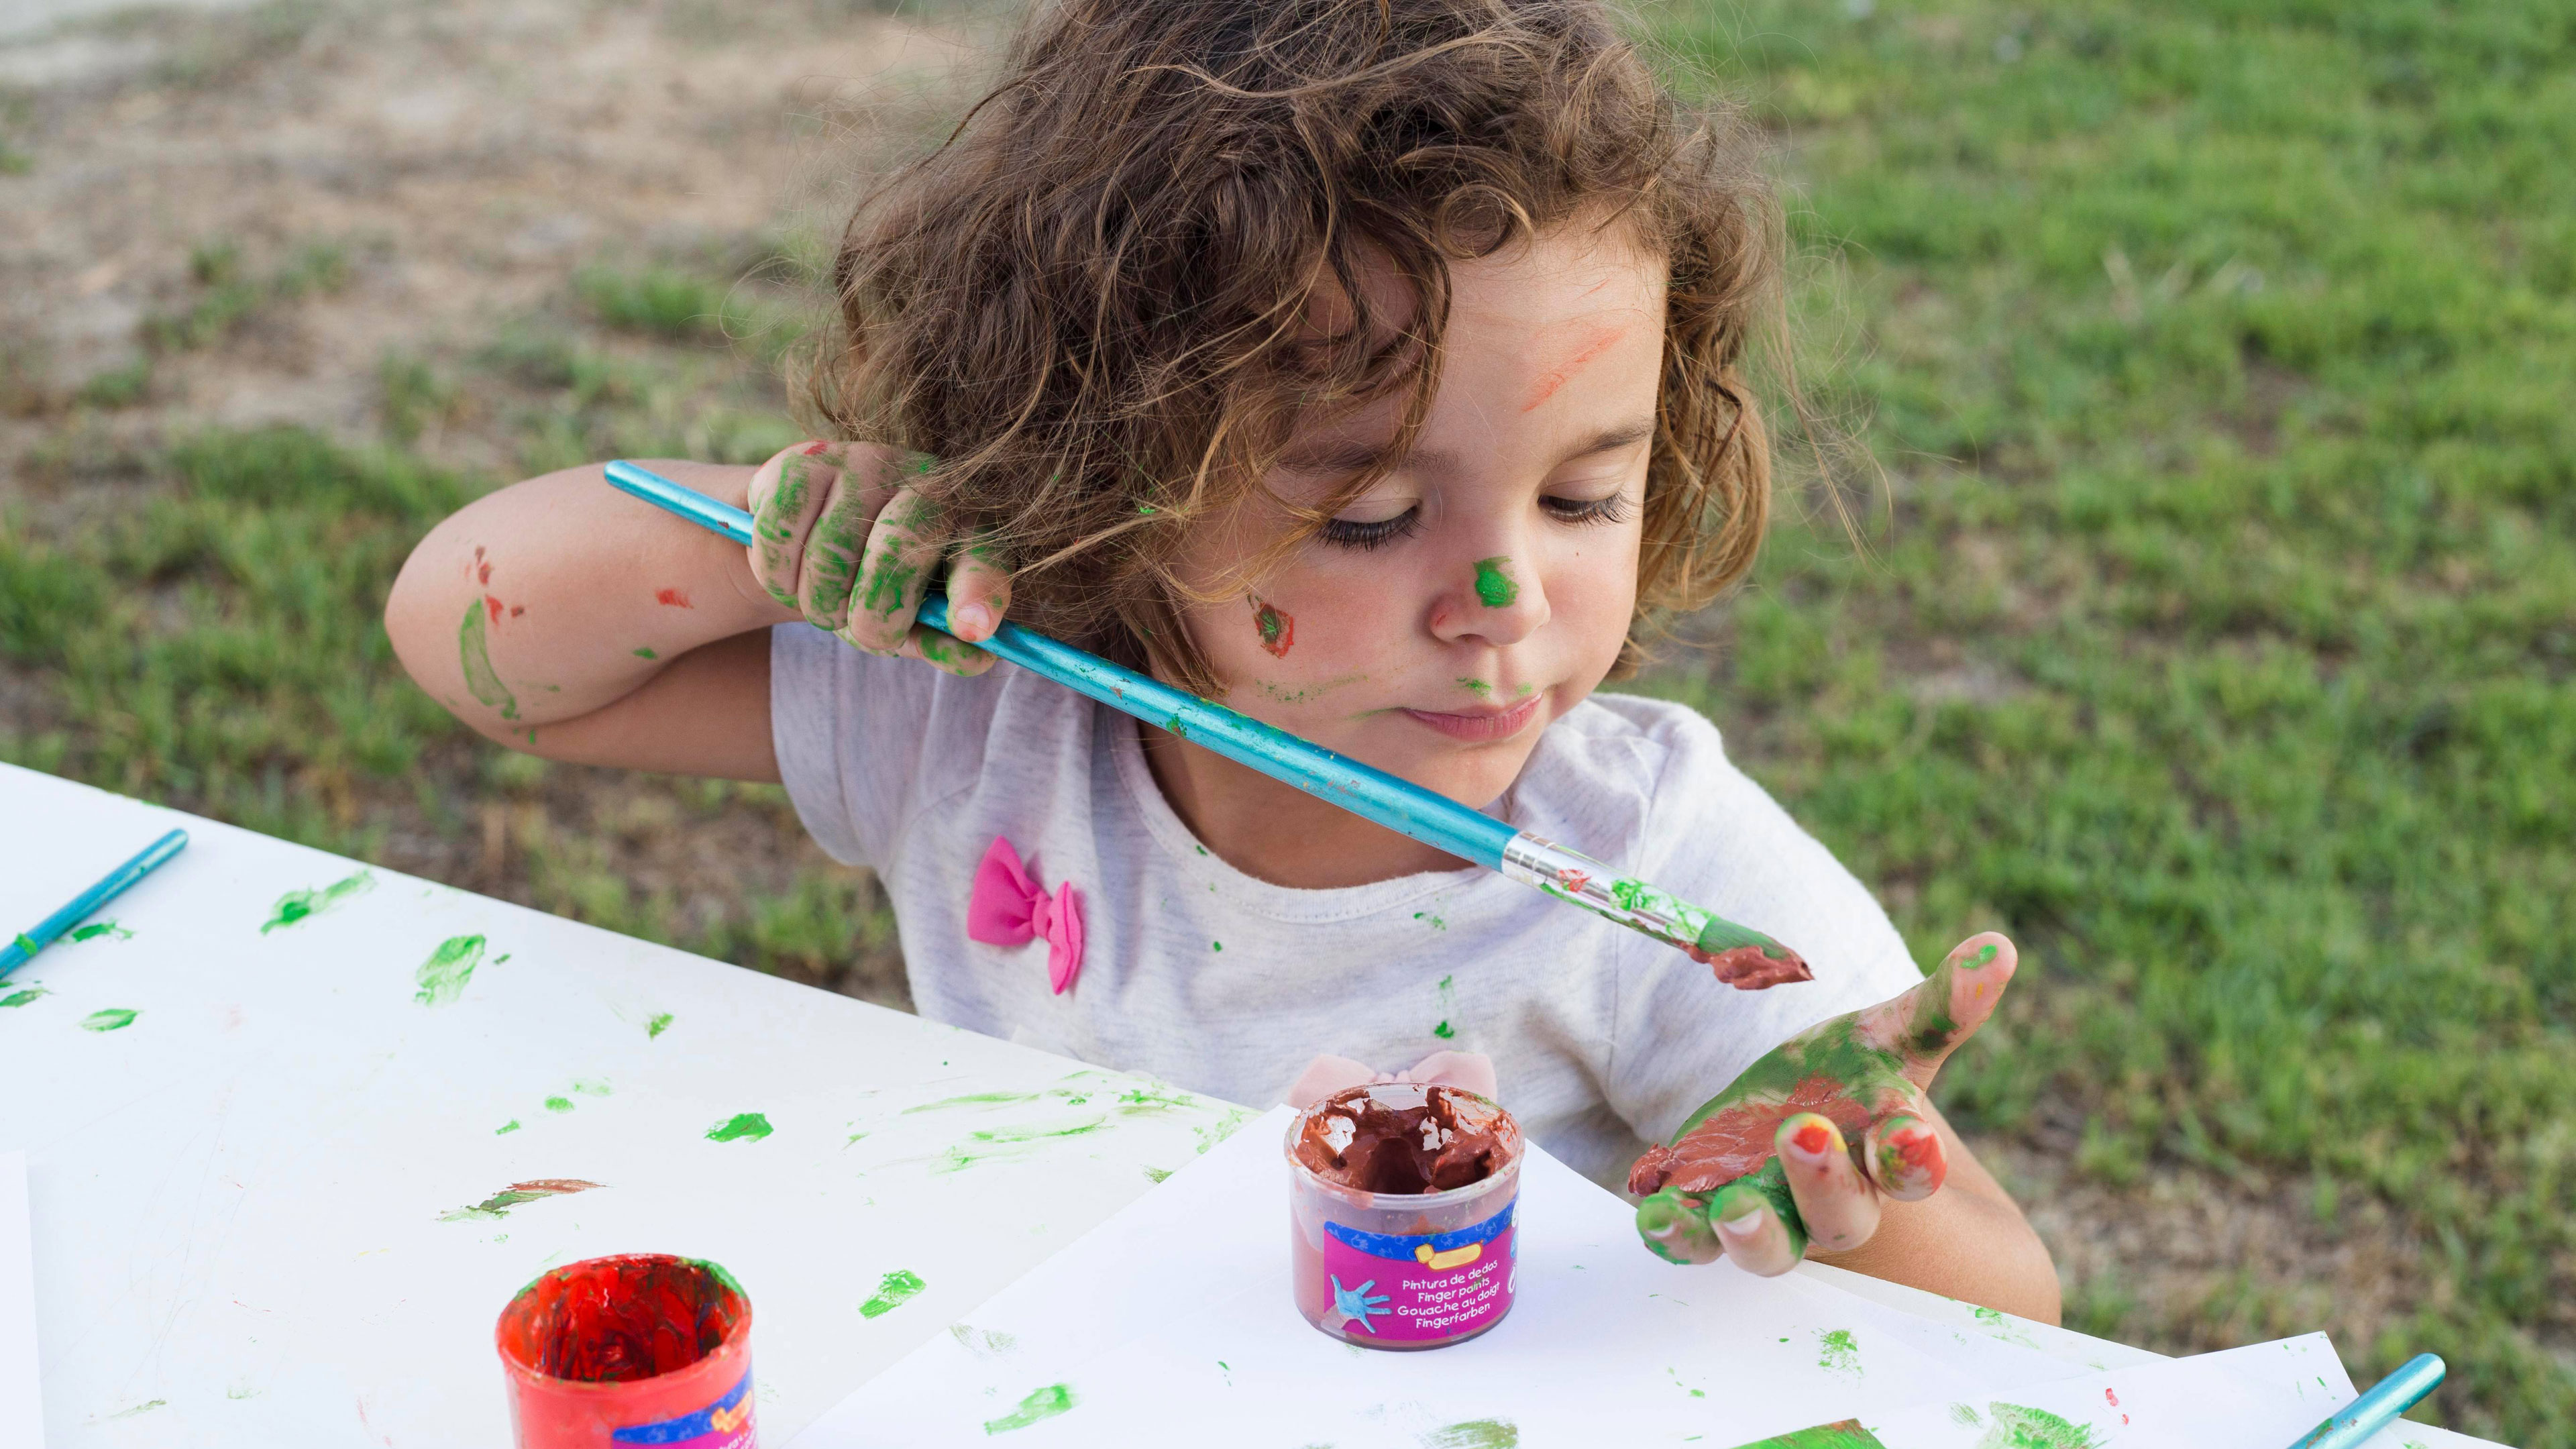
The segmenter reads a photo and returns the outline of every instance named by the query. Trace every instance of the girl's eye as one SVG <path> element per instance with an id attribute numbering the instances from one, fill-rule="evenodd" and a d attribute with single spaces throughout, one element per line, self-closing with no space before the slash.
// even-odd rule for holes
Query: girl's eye
<path id="1" fill-rule="evenodd" d="M 1599 499 L 1570 499 L 1547 496 L 1541 498 L 1541 506 L 1559 521 L 1581 525 L 1603 525 L 1624 522 L 1628 515 L 1628 496 L 1624 491 Z"/>
<path id="2" fill-rule="evenodd" d="M 1365 550 L 1372 549 L 1397 541 L 1414 533 L 1419 526 L 1420 510 L 1418 505 L 1396 516 L 1382 520 L 1360 522 L 1337 518 L 1329 520 L 1319 530 L 1320 537 L 1334 546 Z"/>

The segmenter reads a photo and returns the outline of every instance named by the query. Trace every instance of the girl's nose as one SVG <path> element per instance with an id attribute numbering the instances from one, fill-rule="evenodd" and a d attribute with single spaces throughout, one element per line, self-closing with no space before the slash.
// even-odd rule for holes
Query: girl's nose
<path id="1" fill-rule="evenodd" d="M 1552 614 L 1537 569 L 1517 563 L 1511 555 L 1498 554 L 1449 565 L 1455 576 L 1445 580 L 1435 596 L 1430 623 L 1431 631 L 1444 642 L 1479 641 L 1497 647 L 1513 645 L 1531 636 L 1548 622 Z"/>

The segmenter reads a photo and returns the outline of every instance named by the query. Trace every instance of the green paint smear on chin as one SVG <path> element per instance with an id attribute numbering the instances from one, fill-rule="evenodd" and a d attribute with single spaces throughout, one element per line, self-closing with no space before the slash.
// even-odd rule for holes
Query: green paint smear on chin
<path id="1" fill-rule="evenodd" d="M 479 597 L 469 601 L 459 632 L 460 659 L 464 680 L 469 691 L 479 703 L 497 710 L 503 720 L 517 720 L 516 698 L 499 677 L 489 657 L 487 627 L 483 602 Z"/>
<path id="2" fill-rule="evenodd" d="M 414 999 L 417 1004 L 435 1007 L 451 1004 L 459 998 L 482 959 L 487 939 L 480 934 L 448 938 L 415 971 L 416 992 Z"/>
<path id="3" fill-rule="evenodd" d="M 261 926 L 261 934 L 265 935 L 274 930 L 295 925 L 313 916 L 327 911 L 353 897 L 364 894 L 373 888 L 375 880 L 370 871 L 362 870 L 323 887 L 290 892 L 278 898 L 273 908 L 273 917 Z"/>
<path id="4" fill-rule="evenodd" d="M 2089 1424 L 2077 1424 L 2042 1410 L 1993 1401 L 1989 1406 L 1992 1422 L 1987 1432 L 1978 1442 L 1977 1449 L 2098 1449 L 2104 1442 Z"/>
<path id="5" fill-rule="evenodd" d="M 1742 1446 L 1738 1449 L 1885 1449 L 1884 1443 L 1856 1420 L 1846 1420 L 1800 1430 Z"/>
<path id="6" fill-rule="evenodd" d="M 983 1427 L 988 1435 L 1026 1428 L 1047 1419 L 1061 1415 L 1076 1407 L 1078 1400 L 1068 1385 L 1059 1382 L 1034 1390 L 1026 1396 L 1012 1412 L 984 1422 Z"/>
<path id="7" fill-rule="evenodd" d="M 1482 1419 L 1451 1424 L 1424 1435 L 1421 1441 L 1424 1449 L 1517 1449 L 1520 1437 L 1516 1424 L 1510 1420 Z"/>
<path id="8" fill-rule="evenodd" d="M 913 1271 L 900 1269 L 882 1275 L 876 1294 L 860 1306 L 863 1318 L 874 1319 L 894 1310 L 925 1290 L 926 1283 Z"/>
<path id="9" fill-rule="evenodd" d="M 1506 571 L 1510 561 L 1506 555 L 1477 560 L 1474 588 L 1481 602 L 1488 608 L 1502 608 L 1510 605 L 1517 600 L 1518 586 Z"/>

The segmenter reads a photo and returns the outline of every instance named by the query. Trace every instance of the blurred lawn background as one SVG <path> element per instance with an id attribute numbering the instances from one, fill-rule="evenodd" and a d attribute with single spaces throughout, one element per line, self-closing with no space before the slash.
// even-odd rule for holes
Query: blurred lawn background
<path id="1" fill-rule="evenodd" d="M 2072 1326 L 2179 1350 L 2328 1326 L 2363 1382 L 2424 1349 L 2453 1365 L 2432 1417 L 2531 1448 L 2576 1446 L 2576 474 L 2576 11 L 2543 3 L 1832 3 L 1650 5 L 1641 22 L 1687 88 L 1744 95 L 1779 141 L 1800 243 L 1810 379 L 1858 426 L 1891 475 L 1866 559 L 1813 504 L 1777 532 L 1754 585 L 1684 633 L 1639 687 L 1703 707 L 1743 761 L 1885 898 L 1924 960 L 1972 929 L 2007 929 L 2033 962 L 2005 1012 L 1943 1079 L 1961 1124 L 2111 1192 L 2174 1174 L 2291 1198 L 2320 1242 L 2374 1213 L 2409 1245 L 2408 1302 L 2357 1329 L 2330 1301 L 2251 1280 L 2181 1308 L 2136 1298 L 2116 1267 L 2069 1282 Z M 63 389 L 0 369 L 0 400 L 39 429 L 0 512 L 0 757 L 859 994 L 901 999 L 890 926 L 872 886 L 805 849 L 777 791 L 566 771 L 476 743 L 400 676 L 376 617 L 397 564 L 431 522 L 504 477 L 622 453 L 752 461 L 797 435 L 776 376 L 823 248 L 792 226 L 713 247 L 608 253 L 469 350 L 382 356 L 368 431 L 180 426 L 143 444 L 103 422 L 164 400 L 168 370 L 337 289 L 365 257 L 329 240 L 259 248 L 207 237 L 123 364 Z M 45 165 L 45 133 L 26 105 L 0 108 L 0 151 L 19 172 Z M 468 422 L 509 441 L 507 466 L 458 467 L 437 442 Z M 682 838 L 733 843 L 758 869 L 686 853 Z"/>

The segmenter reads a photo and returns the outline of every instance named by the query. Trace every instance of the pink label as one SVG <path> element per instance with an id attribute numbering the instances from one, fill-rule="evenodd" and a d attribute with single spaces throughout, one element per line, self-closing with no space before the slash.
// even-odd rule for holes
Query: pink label
<path id="1" fill-rule="evenodd" d="M 1321 1326 L 1352 1340 L 1423 1341 L 1461 1337 L 1493 1323 L 1511 1307 L 1516 1265 L 1512 1204 L 1482 1223 L 1449 1233 L 1399 1236 L 1362 1232 L 1327 1222 L 1321 1264 L 1329 1279 L 1332 1307 Z"/>
<path id="2" fill-rule="evenodd" d="M 695 1412 L 651 1424 L 622 1427 L 612 1432 L 612 1442 L 618 1445 L 650 1445 L 662 1449 L 757 1449 L 748 1371 L 719 1401 Z"/>

